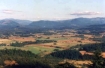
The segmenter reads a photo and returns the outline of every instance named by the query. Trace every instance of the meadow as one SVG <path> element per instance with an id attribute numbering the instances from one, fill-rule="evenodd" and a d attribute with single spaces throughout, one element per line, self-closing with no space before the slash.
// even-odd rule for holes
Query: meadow
<path id="1" fill-rule="evenodd" d="M 95 43 L 97 41 L 95 41 L 88 39 L 94 37 L 91 35 L 86 34 L 88 35 L 82 35 L 75 33 L 74 34 L 71 32 L 65 32 L 63 33 L 59 33 L 48 35 L 44 35 L 43 33 L 37 34 L 33 34 L 33 36 L 25 37 L 15 36 L 11 36 L 6 39 L 2 39 L 1 37 L 0 42 L 0 44 L 6 44 L 6 46 L 0 46 L 0 49 L 4 49 L 5 48 L 9 49 L 13 48 L 25 50 L 28 50 L 36 54 L 48 54 L 52 52 L 57 49 L 58 50 L 64 50 L 76 45 L 81 44 Z M 16 41 L 21 43 L 24 42 L 28 41 L 35 42 L 37 40 L 54 40 L 58 42 L 43 43 L 35 44 L 29 44 L 22 47 L 16 47 L 10 46 L 10 44 L 16 42 Z"/>

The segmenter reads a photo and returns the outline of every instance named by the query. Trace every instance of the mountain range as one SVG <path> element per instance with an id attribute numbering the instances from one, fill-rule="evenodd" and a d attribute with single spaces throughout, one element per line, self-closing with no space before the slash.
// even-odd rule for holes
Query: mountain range
<path id="1" fill-rule="evenodd" d="M 98 25 L 105 24 L 105 18 L 101 17 L 96 17 L 98 18 L 78 18 L 66 20 L 51 21 L 47 20 L 33 21 L 26 20 L 12 19 L 6 19 L 0 20 L 0 27 L 6 27 L 4 26 L 8 27 L 6 26 L 11 27 L 23 26 L 26 27 L 24 26 L 31 28 L 52 28 L 50 29 L 56 28 L 60 29 L 71 28 L 78 28 L 85 27 L 91 25 Z"/>

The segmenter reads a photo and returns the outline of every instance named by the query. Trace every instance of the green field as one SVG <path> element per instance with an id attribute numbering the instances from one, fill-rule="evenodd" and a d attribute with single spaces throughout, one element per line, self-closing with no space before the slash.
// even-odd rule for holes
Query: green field
<path id="1" fill-rule="evenodd" d="M 40 46 L 34 46 L 36 47 L 30 46 L 25 48 L 29 49 L 28 50 L 36 54 L 42 53 L 45 52 L 51 52 L 55 49 L 53 48 L 48 48 Z"/>
<path id="2" fill-rule="evenodd" d="M 0 49 L 17 49 L 28 50 L 32 52 L 33 53 L 38 54 L 46 52 L 51 52 L 55 49 L 58 49 L 56 48 L 50 47 L 38 46 L 31 46 L 19 47 L 7 46 L 0 46 Z"/>

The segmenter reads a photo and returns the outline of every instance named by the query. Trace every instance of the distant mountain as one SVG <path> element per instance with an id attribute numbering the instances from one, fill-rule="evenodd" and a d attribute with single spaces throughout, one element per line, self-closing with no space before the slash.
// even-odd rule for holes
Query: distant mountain
<path id="1" fill-rule="evenodd" d="M 94 25 L 98 25 L 105 24 L 105 18 L 98 17 L 96 18 L 78 18 L 66 20 L 52 21 L 47 20 L 33 21 L 25 20 L 11 19 L 6 19 L 0 20 L 0 27 L 8 26 L 9 28 L 9 26 L 14 27 L 18 26 L 30 28 L 35 28 L 33 29 L 38 28 L 40 29 L 41 28 L 56 29 L 68 29 L 73 28 L 78 29 L 79 28 L 83 28 L 87 26 Z"/>
<path id="2" fill-rule="evenodd" d="M 84 30 L 89 30 L 90 32 L 95 34 L 99 34 L 103 32 L 105 32 L 105 24 L 97 24 L 93 25 L 90 25 L 83 28 L 77 29 L 83 32 L 82 33 L 86 31 Z"/>
<path id="3" fill-rule="evenodd" d="M 78 28 L 85 27 L 90 25 L 101 24 L 105 24 L 105 18 L 76 18 L 74 19 L 67 20 L 57 21 L 49 21 L 43 20 L 39 21 L 35 21 L 28 25 L 29 27 L 36 28 L 57 28 L 61 29 L 66 28 Z"/>
<path id="4" fill-rule="evenodd" d="M 11 20 L 20 24 L 21 25 L 28 25 L 33 22 L 29 20 L 22 20 L 10 18 L 8 19 L 3 19 L 6 20 Z"/>
<path id="5" fill-rule="evenodd" d="M 36 28 L 50 28 L 57 27 L 62 23 L 60 23 L 56 21 L 46 21 L 43 20 L 39 21 L 35 21 L 28 25 L 31 27 Z"/>
<path id="6" fill-rule="evenodd" d="M 0 20 L 0 26 L 9 26 L 14 27 L 12 26 L 16 27 L 14 26 L 19 26 L 19 23 L 16 22 L 11 20 Z"/>

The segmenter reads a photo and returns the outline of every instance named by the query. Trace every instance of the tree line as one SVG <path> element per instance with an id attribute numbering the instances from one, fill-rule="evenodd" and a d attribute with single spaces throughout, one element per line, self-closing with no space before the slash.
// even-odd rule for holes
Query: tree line
<path id="1" fill-rule="evenodd" d="M 52 42 L 56 43 L 58 41 L 54 40 L 38 40 L 34 41 L 31 41 L 19 42 L 16 41 L 15 43 L 11 43 L 10 46 L 18 47 L 22 47 L 26 45 L 32 44 L 36 44 L 47 43 L 51 43 Z M 0 46 L 6 46 L 6 44 L 2 43 L 4 44 L 0 44 Z"/>

